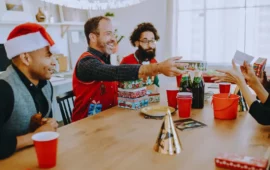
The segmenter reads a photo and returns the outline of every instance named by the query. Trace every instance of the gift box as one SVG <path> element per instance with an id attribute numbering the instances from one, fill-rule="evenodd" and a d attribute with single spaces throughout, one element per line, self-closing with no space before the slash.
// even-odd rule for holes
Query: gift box
<path id="1" fill-rule="evenodd" d="M 148 95 L 149 97 L 149 103 L 153 103 L 160 102 L 160 93 L 153 93 Z"/>
<path id="2" fill-rule="evenodd" d="M 143 80 L 136 80 L 132 81 L 123 81 L 119 82 L 118 87 L 124 89 L 135 89 L 143 87 L 144 85 L 142 81 Z"/>
<path id="3" fill-rule="evenodd" d="M 152 85 L 154 81 L 154 76 L 150 77 L 146 77 L 148 78 L 144 81 L 143 80 L 143 85 L 146 86 Z"/>
<path id="4" fill-rule="evenodd" d="M 181 70 L 192 71 L 206 71 L 207 67 L 207 63 L 203 61 L 198 61 L 186 60 L 182 60 L 178 63 L 183 63 L 184 65 L 184 66 L 177 68 Z"/>
<path id="5" fill-rule="evenodd" d="M 255 74 L 259 77 L 261 77 L 263 72 L 264 71 L 267 60 L 266 58 L 258 58 L 254 64 L 253 63 L 253 67 Z"/>
<path id="6" fill-rule="evenodd" d="M 233 170 L 266 170 L 268 164 L 268 160 L 263 158 L 257 158 L 246 156 L 235 154 L 224 153 L 219 155 L 215 158 L 215 163 L 217 167 L 225 168 Z"/>
<path id="7" fill-rule="evenodd" d="M 142 108 L 148 106 L 149 102 L 149 100 L 148 96 L 144 96 L 144 97 L 133 99 L 126 98 L 120 97 L 118 97 L 118 106 L 122 108 L 133 109 L 133 110 Z"/>
<path id="8" fill-rule="evenodd" d="M 94 115 L 100 112 L 101 112 L 102 108 L 102 104 L 98 103 L 92 103 L 89 105 L 88 112 L 88 116 Z"/>
<path id="9" fill-rule="evenodd" d="M 135 98 L 139 98 L 145 96 L 147 91 L 146 88 L 147 87 L 141 87 L 143 88 L 133 89 L 124 89 L 118 88 L 118 96 L 121 97 L 126 98 L 130 98 L 134 99 Z"/>

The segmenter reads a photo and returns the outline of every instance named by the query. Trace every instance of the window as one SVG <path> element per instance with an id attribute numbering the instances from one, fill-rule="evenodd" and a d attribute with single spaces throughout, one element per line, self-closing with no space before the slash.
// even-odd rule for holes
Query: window
<path id="1" fill-rule="evenodd" d="M 259 57 L 270 58 L 270 0 L 179 0 L 177 28 L 177 38 L 178 42 L 176 52 L 188 60 L 204 60 L 213 65 L 229 65 L 236 50 L 243 51 L 255 57 Z M 270 63 L 268 60 L 268 64 L 270 67 Z"/>

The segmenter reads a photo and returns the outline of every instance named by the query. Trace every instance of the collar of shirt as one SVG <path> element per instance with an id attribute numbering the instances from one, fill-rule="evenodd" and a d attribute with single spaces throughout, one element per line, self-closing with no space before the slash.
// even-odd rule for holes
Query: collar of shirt
<path id="1" fill-rule="evenodd" d="M 42 88 L 47 84 L 47 81 L 45 80 L 40 80 L 37 86 L 36 86 L 20 71 L 12 62 L 12 65 L 18 75 L 27 88 L 32 90 L 36 88 L 37 87 L 41 89 Z"/>
<path id="2" fill-rule="evenodd" d="M 89 47 L 88 48 L 88 52 L 89 52 L 97 57 L 98 57 L 107 64 L 111 64 L 110 58 L 111 57 L 106 55 L 106 54 L 99 51 L 93 48 Z"/>

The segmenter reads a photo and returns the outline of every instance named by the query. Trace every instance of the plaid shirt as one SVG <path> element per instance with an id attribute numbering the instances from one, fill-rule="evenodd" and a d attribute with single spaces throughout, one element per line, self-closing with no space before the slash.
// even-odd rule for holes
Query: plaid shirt
<path id="1" fill-rule="evenodd" d="M 138 78 L 138 74 L 140 66 L 141 65 L 121 65 L 117 66 L 111 65 L 110 58 L 110 56 L 106 56 L 105 54 L 100 52 L 95 49 L 88 47 L 88 51 L 96 57 L 99 57 L 105 64 L 102 63 L 97 59 L 91 56 L 83 58 L 78 62 L 76 69 L 76 74 L 79 80 L 84 82 L 88 82 L 96 80 L 97 81 L 122 81 L 137 80 Z"/>

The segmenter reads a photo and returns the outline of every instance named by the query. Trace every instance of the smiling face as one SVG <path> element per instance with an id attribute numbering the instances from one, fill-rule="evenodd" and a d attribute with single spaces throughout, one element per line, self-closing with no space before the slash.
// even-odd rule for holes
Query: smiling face
<path id="1" fill-rule="evenodd" d="M 113 31 L 113 27 L 111 21 L 106 19 L 101 19 L 103 20 L 100 20 L 97 33 L 90 33 L 90 39 L 91 43 L 89 43 L 98 50 L 103 53 L 108 54 L 108 55 L 113 53 L 114 45 L 115 47 L 116 43 L 115 37 Z"/>
<path id="2" fill-rule="evenodd" d="M 48 46 L 32 52 L 31 52 L 24 54 L 27 56 L 28 60 L 28 71 L 31 75 L 31 77 L 32 77 L 39 80 L 49 80 L 51 77 L 53 73 L 55 68 L 55 63 L 56 65 L 54 58 L 50 52 L 49 49 L 49 47 Z"/>

